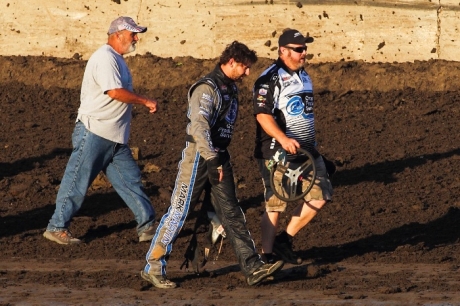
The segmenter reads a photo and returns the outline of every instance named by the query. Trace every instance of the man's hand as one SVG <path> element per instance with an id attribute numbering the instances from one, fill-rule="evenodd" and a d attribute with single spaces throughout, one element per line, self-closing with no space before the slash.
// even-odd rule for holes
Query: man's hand
<path id="1" fill-rule="evenodd" d="M 120 102 L 132 104 L 139 104 L 144 105 L 148 108 L 150 113 L 155 113 L 157 110 L 157 99 L 152 99 L 142 96 L 123 88 L 118 88 L 116 89 L 108 90 L 107 95 L 111 98 Z"/>
<path id="2" fill-rule="evenodd" d="M 154 99 L 147 99 L 147 100 L 145 104 L 146 107 L 149 108 L 149 113 L 155 113 L 157 110 L 157 101 Z"/>
<path id="3" fill-rule="evenodd" d="M 270 114 L 260 113 L 256 115 L 256 119 L 267 134 L 272 137 L 276 139 L 286 151 L 291 154 L 297 154 L 297 148 L 301 148 L 299 144 L 295 139 L 289 138 L 286 135 L 279 127 L 272 115 Z"/>
<path id="4" fill-rule="evenodd" d="M 297 154 L 297 148 L 300 148 L 300 144 L 294 139 L 292 138 L 284 137 L 279 141 L 283 149 L 285 149 L 288 153 L 293 154 Z"/>
<path id="5" fill-rule="evenodd" d="M 208 174 L 208 178 L 211 184 L 213 185 L 217 185 L 221 180 L 222 182 L 223 176 L 222 165 L 220 164 L 219 159 L 216 157 L 206 161 Z"/>

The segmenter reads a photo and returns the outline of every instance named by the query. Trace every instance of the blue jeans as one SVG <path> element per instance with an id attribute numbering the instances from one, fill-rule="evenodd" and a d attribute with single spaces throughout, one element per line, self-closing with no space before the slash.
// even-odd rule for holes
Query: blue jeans
<path id="1" fill-rule="evenodd" d="M 83 123 L 77 121 L 72 136 L 73 150 L 69 160 L 57 195 L 55 211 L 47 227 L 47 231 L 59 231 L 68 228 L 71 220 L 81 207 L 88 189 L 98 174 L 103 171 L 116 191 L 134 214 L 137 224 L 137 231 L 139 235 L 154 222 L 155 212 L 148 197 L 144 192 L 141 180 L 141 173 L 137 164 L 132 155 L 130 148 L 126 145 L 113 142 L 98 136 L 87 130 Z"/>

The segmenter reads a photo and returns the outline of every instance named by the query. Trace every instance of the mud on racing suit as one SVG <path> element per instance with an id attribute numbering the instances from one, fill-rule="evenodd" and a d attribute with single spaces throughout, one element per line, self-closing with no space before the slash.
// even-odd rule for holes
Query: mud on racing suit
<path id="1" fill-rule="evenodd" d="M 150 274 L 166 276 L 167 259 L 172 250 L 173 244 L 185 222 L 189 210 L 194 208 L 208 180 L 207 161 L 213 158 L 218 158 L 224 174 L 222 181 L 211 186 L 211 200 L 217 215 L 225 228 L 227 239 L 231 242 L 243 273 L 247 276 L 251 274 L 264 263 L 256 252 L 254 243 L 246 226 L 245 216 L 238 203 L 230 156 L 227 149 L 232 137 L 238 110 L 238 92 L 237 87 L 233 80 L 225 76 L 218 64 L 213 71 L 197 82 L 191 87 L 188 94 L 189 106 L 187 115 L 190 120 L 186 130 L 186 143 L 182 155 L 171 200 L 171 204 L 167 212 L 162 218 L 159 224 L 146 257 L 147 263 L 143 271 Z"/>

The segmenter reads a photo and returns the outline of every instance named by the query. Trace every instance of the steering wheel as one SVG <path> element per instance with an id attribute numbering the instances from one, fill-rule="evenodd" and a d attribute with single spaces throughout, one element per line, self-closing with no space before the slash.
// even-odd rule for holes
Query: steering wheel
<path id="1" fill-rule="evenodd" d="M 279 153 L 275 154 L 275 158 L 271 160 L 272 163 L 270 167 L 270 183 L 272 190 L 277 197 L 282 200 L 287 202 L 291 202 L 299 200 L 305 197 L 306 195 L 312 188 L 316 178 L 316 166 L 312 154 L 301 148 L 297 148 L 297 154 L 306 157 L 306 160 L 295 169 L 291 169 L 285 165 L 284 159 L 277 158 L 280 154 Z M 302 177 L 302 175 L 307 169 L 308 177 Z M 275 182 L 275 177 L 281 177 L 281 181 Z M 308 184 L 309 181 L 309 185 L 305 188 L 305 185 L 302 189 L 302 184 Z M 300 193 L 301 189 L 305 190 Z"/>

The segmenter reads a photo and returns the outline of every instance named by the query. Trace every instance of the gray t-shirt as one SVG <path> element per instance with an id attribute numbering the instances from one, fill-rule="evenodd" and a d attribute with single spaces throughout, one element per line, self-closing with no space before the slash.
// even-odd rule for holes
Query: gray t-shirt
<path id="1" fill-rule="evenodd" d="M 128 142 L 130 130 L 130 123 L 132 116 L 132 105 L 112 99 L 106 94 L 108 90 L 124 88 L 132 92 L 132 76 L 122 56 L 115 51 L 110 45 L 104 45 L 92 54 L 87 63 L 83 78 L 81 92 L 81 103 L 78 112 L 77 120 L 81 121 L 89 131 L 99 136 L 114 142 L 125 144 Z"/>

